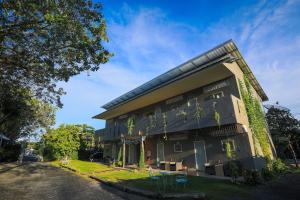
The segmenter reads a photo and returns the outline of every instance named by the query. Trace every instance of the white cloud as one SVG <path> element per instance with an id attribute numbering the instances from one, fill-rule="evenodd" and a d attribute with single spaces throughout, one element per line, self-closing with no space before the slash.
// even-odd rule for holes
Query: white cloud
<path id="1" fill-rule="evenodd" d="M 269 1 L 262 1 L 257 5 L 238 9 L 230 16 L 225 17 L 207 27 L 204 31 L 180 22 L 170 20 L 167 14 L 157 8 L 141 8 L 134 10 L 125 3 L 121 10 L 108 19 L 108 32 L 110 40 L 109 48 L 116 55 L 97 72 L 93 73 L 88 77 L 84 75 L 77 76 L 64 86 L 68 94 L 63 98 L 64 108 L 58 112 L 58 123 L 64 122 L 69 123 L 89 123 L 98 128 L 103 127 L 104 123 L 97 120 L 91 120 L 92 116 L 101 112 L 100 106 L 162 73 L 171 68 L 231 38 L 236 41 L 245 58 L 270 98 L 271 103 L 278 101 L 283 105 L 287 106 L 295 112 L 300 114 L 300 94 L 299 90 L 300 82 L 300 64 L 299 60 L 300 40 L 300 25 L 297 21 L 299 7 L 299 1 L 281 1 L 275 4 Z"/>

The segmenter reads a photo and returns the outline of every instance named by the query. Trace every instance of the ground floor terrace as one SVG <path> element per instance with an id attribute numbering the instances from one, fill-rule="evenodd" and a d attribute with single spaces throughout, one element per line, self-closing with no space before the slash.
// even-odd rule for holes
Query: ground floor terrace
<path id="1" fill-rule="evenodd" d="M 141 145 L 142 137 L 143 139 L 145 164 L 154 168 L 159 168 L 164 170 L 175 171 L 188 169 L 190 171 L 198 171 L 212 175 L 225 176 L 229 174 L 228 169 L 228 160 L 226 156 L 226 150 L 225 143 L 229 142 L 234 158 L 242 169 L 253 169 L 258 167 L 264 161 L 252 155 L 251 146 L 247 133 L 242 125 L 235 124 L 219 127 L 208 128 L 199 130 L 193 130 L 164 134 L 165 133 L 145 136 L 124 136 L 123 140 L 107 141 L 104 144 L 103 156 L 112 160 L 117 160 L 120 149 L 124 149 L 123 141 L 125 144 L 125 165 L 137 165 L 140 159 Z"/>

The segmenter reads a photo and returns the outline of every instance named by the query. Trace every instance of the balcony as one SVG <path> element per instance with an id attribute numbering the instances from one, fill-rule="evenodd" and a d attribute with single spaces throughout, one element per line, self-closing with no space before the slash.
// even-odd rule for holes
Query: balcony
<path id="1" fill-rule="evenodd" d="M 213 99 L 206 101 L 197 102 L 197 99 L 191 99 L 189 104 L 185 103 L 175 108 L 170 109 L 166 108 L 150 117 L 144 116 L 145 115 L 136 116 L 134 129 L 132 135 L 137 135 L 141 132 L 146 135 L 154 135 L 158 134 L 183 131 L 202 128 L 213 127 L 220 125 L 234 124 L 238 122 L 238 118 L 240 118 L 240 110 L 239 106 L 234 104 L 240 101 L 239 99 L 232 95 L 217 99 Z M 122 121 L 117 121 L 117 123 L 103 131 L 103 140 L 116 140 L 120 138 L 121 134 L 128 134 L 127 123 L 126 119 Z M 217 112 L 220 117 L 219 123 L 215 118 L 215 112 Z"/>

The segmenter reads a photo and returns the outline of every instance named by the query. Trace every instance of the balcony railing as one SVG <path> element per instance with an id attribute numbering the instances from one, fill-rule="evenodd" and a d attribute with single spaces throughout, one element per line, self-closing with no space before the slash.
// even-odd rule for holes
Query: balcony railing
<path id="1" fill-rule="evenodd" d="M 196 100 L 192 100 L 189 104 L 185 103 L 175 108 L 162 110 L 162 112 L 156 113 L 152 118 L 145 116 L 139 116 L 134 119 L 134 125 L 133 135 L 138 135 L 139 131 L 146 135 L 151 135 L 181 131 L 195 129 L 218 126 L 219 125 L 233 124 L 237 122 L 235 111 L 236 107 L 233 100 L 234 96 L 230 95 L 217 99 L 212 99 L 207 101 L 203 101 L 198 103 Z M 108 139 L 111 140 L 120 138 L 120 134 L 127 134 L 127 122 L 126 120 L 122 122 L 118 122 L 113 126 L 105 129 L 104 134 L 104 139 Z M 217 112 L 220 117 L 219 123 L 215 118 L 215 112 Z"/>

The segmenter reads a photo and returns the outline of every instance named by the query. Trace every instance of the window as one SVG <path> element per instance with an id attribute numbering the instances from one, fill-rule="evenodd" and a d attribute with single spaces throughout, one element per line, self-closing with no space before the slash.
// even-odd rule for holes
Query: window
<path id="1" fill-rule="evenodd" d="M 182 144 L 180 142 L 176 142 L 174 145 L 174 152 L 182 152 Z"/>
<path id="2" fill-rule="evenodd" d="M 146 114 L 147 117 L 149 121 L 150 128 L 154 128 L 156 125 L 156 116 L 154 112 L 150 112 Z"/>
<path id="3" fill-rule="evenodd" d="M 236 147 L 235 146 L 235 141 L 232 139 L 224 139 L 226 140 L 222 140 L 221 143 L 222 147 L 222 151 L 226 151 L 226 143 L 229 142 L 230 147 L 231 151 L 235 151 Z"/>
<path id="4" fill-rule="evenodd" d="M 205 101 L 207 101 L 213 99 L 218 99 L 222 97 L 224 97 L 224 95 L 222 91 L 219 92 L 211 95 L 210 95 L 206 97 L 205 96 Z"/>
<path id="5" fill-rule="evenodd" d="M 222 151 L 226 151 L 226 143 L 229 142 L 230 147 L 231 151 L 235 151 L 236 150 L 235 145 L 235 141 L 232 139 L 224 139 L 226 140 L 221 140 Z"/>

